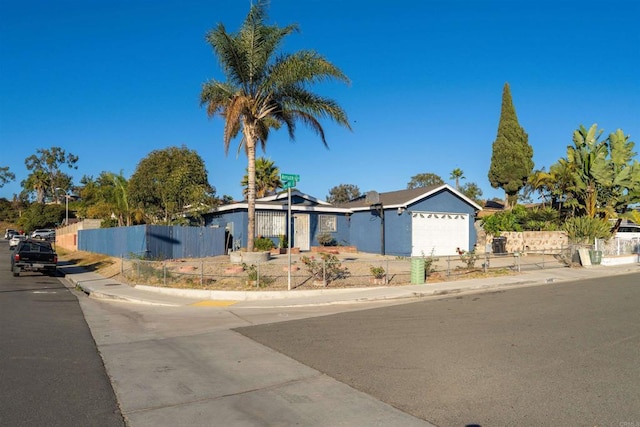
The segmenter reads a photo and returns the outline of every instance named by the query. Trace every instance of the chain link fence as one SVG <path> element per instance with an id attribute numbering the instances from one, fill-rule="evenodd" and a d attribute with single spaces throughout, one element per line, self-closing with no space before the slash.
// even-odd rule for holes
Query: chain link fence
<path id="1" fill-rule="evenodd" d="M 516 274 L 523 271 L 566 267 L 572 264 L 576 247 L 567 247 L 550 250 L 496 255 L 468 253 L 458 256 L 412 257 L 387 257 L 365 254 L 347 254 L 343 256 L 301 255 L 292 256 L 290 275 L 287 255 L 276 256 L 268 261 L 249 264 L 231 263 L 228 258 L 220 260 L 181 260 L 153 261 L 131 258 L 122 258 L 120 277 L 127 283 L 182 288 L 233 290 L 278 290 L 297 289 L 344 288 L 375 286 L 395 286 L 501 275 Z M 423 271 L 414 271 L 419 264 Z"/>
<path id="2" fill-rule="evenodd" d="M 616 237 L 608 240 L 598 239 L 596 241 L 596 250 L 602 251 L 603 255 L 608 256 L 634 255 L 635 254 L 640 255 L 640 238 L 632 238 L 628 239 Z"/>

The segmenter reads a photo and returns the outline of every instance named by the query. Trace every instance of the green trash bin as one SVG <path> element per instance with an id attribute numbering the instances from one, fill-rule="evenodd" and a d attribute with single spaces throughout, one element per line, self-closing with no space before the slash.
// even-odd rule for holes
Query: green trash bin
<path id="1" fill-rule="evenodd" d="M 589 252 L 591 264 L 594 265 L 600 265 L 602 260 L 602 251 L 594 250 L 590 250 Z"/>
<path id="2" fill-rule="evenodd" d="M 411 284 L 425 284 L 425 262 L 424 258 L 419 257 L 415 257 L 411 259 Z"/>

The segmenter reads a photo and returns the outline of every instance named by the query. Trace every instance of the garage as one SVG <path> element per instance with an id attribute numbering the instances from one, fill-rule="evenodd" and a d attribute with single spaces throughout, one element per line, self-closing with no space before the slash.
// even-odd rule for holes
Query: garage
<path id="1" fill-rule="evenodd" d="M 428 256 L 432 254 L 437 256 L 452 255 L 456 255 L 456 249 L 458 248 L 469 251 L 469 215 L 465 213 L 415 212 L 412 212 L 412 247 L 411 256 Z"/>

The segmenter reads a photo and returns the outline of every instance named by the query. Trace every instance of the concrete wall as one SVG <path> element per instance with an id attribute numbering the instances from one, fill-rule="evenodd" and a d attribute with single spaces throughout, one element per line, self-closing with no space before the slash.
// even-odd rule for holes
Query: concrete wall
<path id="1" fill-rule="evenodd" d="M 506 249 L 508 253 L 519 252 L 537 252 L 557 250 L 563 248 L 567 248 L 569 245 L 568 235 L 563 231 L 527 231 L 523 232 L 502 232 L 501 236 L 506 238 Z M 487 235 L 482 229 L 478 233 L 478 241 L 477 252 L 484 253 L 486 248 L 491 248 L 494 235 Z"/>
<path id="2" fill-rule="evenodd" d="M 85 220 L 56 229 L 56 246 L 58 246 L 71 251 L 76 251 L 78 242 L 78 230 L 95 229 L 100 228 L 101 222 L 103 220 L 97 219 L 85 219 Z"/>

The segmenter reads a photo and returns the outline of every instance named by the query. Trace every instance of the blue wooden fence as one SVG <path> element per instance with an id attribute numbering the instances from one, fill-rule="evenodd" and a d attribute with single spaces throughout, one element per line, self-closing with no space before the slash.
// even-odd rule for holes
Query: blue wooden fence
<path id="1" fill-rule="evenodd" d="M 80 250 L 120 257 L 142 257 L 148 259 L 163 259 L 196 258 L 221 255 L 225 254 L 225 228 L 169 226 L 149 225 L 138 225 L 140 226 L 79 230 L 78 235 L 78 249 Z"/>

